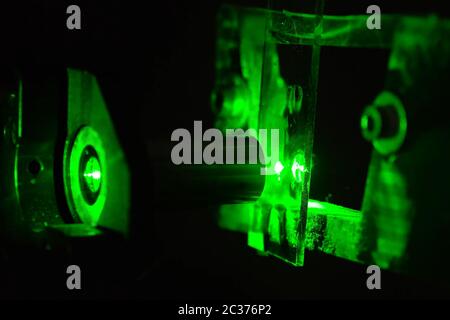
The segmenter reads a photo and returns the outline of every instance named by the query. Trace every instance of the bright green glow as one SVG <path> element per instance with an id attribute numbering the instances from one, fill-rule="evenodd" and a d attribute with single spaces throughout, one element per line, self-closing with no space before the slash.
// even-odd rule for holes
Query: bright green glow
<path id="1" fill-rule="evenodd" d="M 315 215 L 325 215 L 328 217 L 333 216 L 337 217 L 354 218 L 361 219 L 360 211 L 355 210 L 327 202 L 323 202 L 309 199 L 308 204 L 308 213 Z"/>
<path id="2" fill-rule="evenodd" d="M 98 191 L 100 187 L 101 183 L 101 174 L 99 161 L 94 157 L 92 157 L 87 161 L 86 166 L 83 175 L 87 186 L 88 186 L 89 190 L 94 193 Z"/>
<path id="3" fill-rule="evenodd" d="M 308 203 L 308 209 L 324 209 L 324 206 L 318 201 L 313 200 L 309 200 Z"/>
<path id="4" fill-rule="evenodd" d="M 69 199 L 74 211 L 78 215 L 81 222 L 92 226 L 97 225 L 104 207 L 106 199 L 107 187 L 107 167 L 105 166 L 106 160 L 105 149 L 98 133 L 90 127 L 83 127 L 78 132 L 74 139 L 72 147 L 68 156 L 67 169 Z"/>
<path id="5" fill-rule="evenodd" d="M 65 142 L 63 163 L 64 169 L 64 185 L 65 193 L 70 212 L 74 220 L 93 226 L 100 226 L 119 233 L 127 237 L 130 230 L 129 226 L 130 218 L 129 210 L 130 204 L 130 174 L 124 153 L 100 87 L 95 77 L 86 71 L 67 69 L 67 76 L 68 90 L 66 95 L 67 111 L 66 121 L 67 125 L 67 138 Z M 85 165 L 79 163 L 86 146 L 90 146 L 96 151 L 96 155 L 101 167 L 101 185 L 99 191 L 92 197 L 95 202 L 91 204 L 86 201 L 84 191 L 89 191 L 83 174 Z"/>
<path id="6" fill-rule="evenodd" d="M 301 182 L 302 178 L 302 173 L 305 172 L 305 166 L 301 164 L 296 160 L 295 158 L 291 168 L 292 175 L 297 182 Z"/>
<path id="7" fill-rule="evenodd" d="M 272 164 L 276 175 L 267 177 L 263 193 L 254 210 L 246 207 L 249 229 L 248 242 L 250 246 L 299 265 L 303 258 L 294 259 L 288 253 L 301 246 L 302 234 L 306 228 L 304 244 L 309 250 L 316 250 L 355 261 L 373 262 L 384 268 L 400 262 L 406 253 L 413 209 L 408 196 L 407 181 L 391 157 L 389 161 L 383 160 L 372 168 L 367 183 L 362 213 L 330 203 L 308 200 L 307 222 L 304 226 L 305 208 L 301 201 L 308 199 L 309 177 L 312 170 L 311 152 L 308 148 L 308 122 L 288 123 L 285 106 L 291 105 L 289 98 L 290 85 L 284 81 L 280 74 L 276 43 L 288 52 L 291 45 L 323 45 L 350 48 L 392 48 L 388 69 L 397 71 L 403 83 L 410 84 L 414 81 L 414 64 L 410 63 L 412 53 L 427 50 L 431 33 L 438 24 L 437 19 L 427 21 L 420 18 L 393 16 L 386 16 L 383 22 L 383 30 L 375 32 L 366 28 L 367 16 L 321 16 L 320 26 L 317 26 L 318 16 L 285 12 L 253 11 L 240 12 L 236 9 L 235 15 L 225 14 L 218 43 L 219 50 L 218 69 L 219 79 L 229 79 L 228 74 L 236 74 L 235 70 L 243 70 L 231 82 L 234 89 L 225 91 L 225 102 L 218 120 L 222 127 L 269 128 L 281 129 L 280 163 Z M 395 107 L 399 118 L 399 133 L 390 139 L 379 137 L 383 123 L 378 110 L 367 109 L 361 119 L 362 132 L 366 139 L 373 141 L 375 149 L 382 154 L 392 153 L 400 147 L 406 135 L 407 123 L 402 101 L 391 93 L 384 92 L 373 102 L 376 107 L 390 106 Z M 311 79 L 305 73 L 301 82 L 317 82 L 317 73 L 311 72 Z M 315 97 L 315 88 L 302 87 L 307 97 Z M 301 111 L 316 103 L 305 99 Z M 318 62 L 317 58 L 311 60 L 311 70 L 317 70 Z M 258 17 L 268 17 L 269 21 L 257 25 Z M 240 65 L 234 66 L 235 56 L 240 56 Z M 265 42 L 263 29 L 271 37 Z M 299 257 L 303 254 L 300 248 L 296 253 Z M 303 154 L 303 158 L 296 158 L 296 153 Z M 315 49 L 313 57 L 317 57 L 319 52 Z M 283 170 L 283 164 L 292 170 Z M 298 114 L 290 114 L 292 120 Z M 298 129 L 289 131 L 285 128 Z"/>
<path id="8" fill-rule="evenodd" d="M 318 51 L 314 50 L 315 56 L 311 73 L 304 74 L 298 83 L 288 83 L 282 76 L 279 52 L 279 48 L 273 40 L 268 29 L 279 25 L 279 21 L 270 21 L 271 18 L 262 12 L 236 9 L 230 8 L 234 11 L 231 15 L 227 12 L 219 17 L 218 53 L 216 62 L 217 90 L 213 98 L 222 97 L 213 101 L 220 102 L 215 126 L 221 129 L 230 128 L 278 129 L 280 143 L 276 159 L 272 153 L 271 142 L 262 145 L 264 155 L 272 159 L 266 167 L 271 174 L 266 176 L 263 193 L 248 216 L 248 243 L 252 247 L 278 257 L 295 265 L 302 265 L 303 261 L 305 220 L 300 217 L 306 214 L 306 206 L 302 206 L 302 198 L 306 200 L 310 168 L 313 117 L 316 99 L 309 99 L 315 95 L 315 85 L 317 77 Z M 309 51 L 300 53 L 293 47 L 288 47 L 288 54 L 293 58 L 302 60 L 311 58 Z M 318 19 L 309 19 L 311 30 L 315 34 Z M 306 87 L 300 87 L 300 83 L 307 83 Z M 303 99 L 304 94 L 308 99 Z"/>
<path id="9" fill-rule="evenodd" d="M 100 171 L 94 171 L 94 172 L 87 174 L 84 175 L 87 176 L 94 178 L 93 179 L 99 180 L 101 176 L 101 175 Z"/>
<path id="10" fill-rule="evenodd" d="M 275 170 L 276 174 L 280 175 L 284 168 L 284 167 L 280 161 L 277 161 L 274 167 L 274 172 Z"/>

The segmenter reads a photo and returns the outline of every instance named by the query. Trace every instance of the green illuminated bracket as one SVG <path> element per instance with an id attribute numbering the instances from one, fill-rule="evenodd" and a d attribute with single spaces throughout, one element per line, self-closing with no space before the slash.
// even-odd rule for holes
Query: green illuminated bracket
<path id="1" fill-rule="evenodd" d="M 396 153 L 401 149 L 407 137 L 409 129 L 405 102 L 415 105 L 411 97 L 417 94 L 415 78 L 423 72 L 415 59 L 417 52 L 425 64 L 433 60 L 427 54 L 449 49 L 442 40 L 450 33 L 450 22 L 432 17 L 425 18 L 389 15 L 383 15 L 383 26 L 381 30 L 369 30 L 366 25 L 368 16 L 327 16 L 320 13 L 308 14 L 224 6 L 218 17 L 218 31 L 216 69 L 216 84 L 213 94 L 213 108 L 216 113 L 216 126 L 222 129 L 231 128 L 280 129 L 280 161 L 271 164 L 275 174 L 266 176 L 265 187 L 260 199 L 254 203 L 221 206 L 220 210 L 219 225 L 225 228 L 248 233 L 248 245 L 262 252 L 276 256 L 296 266 L 303 266 L 305 249 L 316 250 L 353 261 L 377 265 L 394 270 L 407 270 L 408 253 L 415 253 L 409 246 L 414 219 L 414 207 L 404 171 L 409 160 L 397 161 Z M 374 145 L 374 151 L 368 169 L 368 176 L 361 210 L 354 210 L 333 204 L 309 199 L 309 186 L 312 169 L 312 152 L 320 50 L 323 45 L 350 48 L 378 48 L 391 50 L 386 88 L 363 113 L 361 120 L 362 135 Z M 448 54 L 437 54 L 439 64 L 448 68 Z M 393 128 L 386 127 L 386 115 L 392 119 L 398 119 Z M 281 67 L 285 59 L 291 62 L 288 74 Z"/>
<path id="2" fill-rule="evenodd" d="M 71 213 L 74 220 L 92 226 L 99 226 L 111 229 L 126 235 L 129 230 L 129 219 L 130 181 L 128 168 L 125 157 L 121 147 L 99 86 L 94 76 L 83 71 L 69 69 L 67 73 L 68 79 L 68 91 L 67 138 L 65 143 L 64 160 L 64 182 L 66 195 Z"/>
<path id="3" fill-rule="evenodd" d="M 233 127 L 258 129 L 279 130 L 280 143 L 279 160 L 271 162 L 269 170 L 276 174 L 266 176 L 265 187 L 260 198 L 254 206 L 222 206 L 220 225 L 234 229 L 238 226 L 247 226 L 249 245 L 255 249 L 269 253 L 295 265 L 303 265 L 305 242 L 313 136 L 320 47 L 314 43 L 299 51 L 299 45 L 284 44 L 279 48 L 273 33 L 275 25 L 279 23 L 277 13 L 269 11 L 240 9 L 225 6 L 219 18 L 219 37 L 217 51 L 218 56 L 216 67 L 218 79 L 213 97 L 213 102 L 217 115 L 216 126 L 224 130 Z M 279 50 L 286 56 L 298 62 L 298 70 L 303 76 L 294 80 L 285 80 L 281 73 Z M 307 22 L 313 33 L 308 35 L 317 40 L 320 36 L 321 14 Z M 264 154 L 270 158 L 270 147 L 265 146 Z M 240 61 L 237 66 L 231 56 L 240 56 Z M 236 216 L 242 217 L 242 221 L 236 221 Z M 233 214 L 237 210 L 239 215 Z"/>
<path id="4" fill-rule="evenodd" d="M 0 215 L 0 220 L 4 221 L 1 228 L 14 239 L 43 238 L 49 229 L 58 229 L 67 235 L 98 235 L 96 228 L 111 230 L 126 236 L 129 231 L 130 178 L 127 163 L 99 85 L 94 75 L 84 71 L 48 66 L 44 68 L 24 68 L 5 75 L 8 101 L 0 94 L 0 123 L 4 129 L 5 137 L 0 144 L 1 149 L 0 160 L 1 167 L 9 173 L 2 180 L 2 197 Z"/>

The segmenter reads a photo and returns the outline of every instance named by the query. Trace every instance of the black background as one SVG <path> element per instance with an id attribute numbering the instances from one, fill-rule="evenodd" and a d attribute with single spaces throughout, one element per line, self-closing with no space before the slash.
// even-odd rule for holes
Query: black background
<path id="1" fill-rule="evenodd" d="M 168 139 L 175 128 L 191 128 L 195 119 L 211 126 L 210 95 L 214 82 L 215 15 L 222 1 L 73 1 L 3 1 L 0 5 L 1 65 L 21 67 L 49 66 L 72 67 L 88 70 L 97 76 L 127 157 L 132 174 L 132 213 L 146 217 L 140 230 L 147 235 L 145 243 L 136 238 L 137 245 L 114 247 L 103 253 L 109 259 L 102 261 L 92 253 L 69 260 L 83 267 L 83 291 L 69 293 L 65 288 L 65 262 L 35 252 L 5 265 L 0 271 L 0 291 L 4 297 L 56 298 L 60 297 L 199 298 L 371 298 L 438 297 L 449 293 L 438 285 L 383 271 L 381 291 L 369 291 L 366 287 L 366 267 L 317 253 L 307 253 L 304 268 L 295 268 L 273 258 L 259 256 L 246 246 L 246 236 L 221 230 L 216 226 L 213 212 L 206 208 L 175 210 L 156 210 L 152 205 L 152 178 L 147 149 L 153 140 Z M 311 190 L 313 197 L 323 201 L 330 193 L 333 200 L 356 208 L 360 205 L 370 148 L 360 137 L 357 119 L 362 108 L 370 102 L 383 86 L 387 54 L 380 51 L 354 51 L 346 49 L 323 49 L 321 59 L 315 150 L 315 172 Z M 446 15 L 442 1 L 328 1 L 324 9 L 326 14 L 364 14 L 368 4 L 379 4 L 383 13 L 437 14 Z M 66 9 L 69 4 L 80 5 L 82 13 L 82 30 L 66 30 Z M 235 3 L 267 6 L 266 1 L 231 1 Z M 295 9 L 294 1 L 288 2 L 287 9 Z"/>

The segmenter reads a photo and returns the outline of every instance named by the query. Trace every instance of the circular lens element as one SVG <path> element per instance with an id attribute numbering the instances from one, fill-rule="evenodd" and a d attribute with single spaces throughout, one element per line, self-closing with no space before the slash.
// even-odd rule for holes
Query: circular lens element
<path id="1" fill-rule="evenodd" d="M 405 140 L 407 132 L 407 118 L 405 109 L 401 100 L 394 93 L 387 91 L 382 91 L 376 98 L 372 106 L 365 109 L 361 118 L 361 126 L 363 137 L 369 141 L 371 141 L 374 147 L 380 154 L 387 155 L 396 152 L 402 145 Z"/>
<path id="2" fill-rule="evenodd" d="M 372 106 L 368 106 L 364 111 L 361 118 L 361 124 L 362 134 L 365 139 L 369 141 L 373 141 L 373 140 L 378 138 L 381 132 L 382 126 L 382 120 L 379 112 L 376 107 Z"/>
<path id="3" fill-rule="evenodd" d="M 98 158 L 98 154 L 92 146 L 88 146 L 83 150 L 80 161 L 79 174 L 81 191 L 85 200 L 90 204 L 94 204 L 97 199 L 100 192 L 102 181 L 102 175 L 100 163 Z"/>
<path id="4" fill-rule="evenodd" d="M 108 176 L 105 149 L 101 139 L 97 132 L 92 128 L 87 126 L 82 126 L 75 134 L 73 138 L 72 143 L 68 145 L 65 154 L 65 188 L 67 196 L 69 208 L 75 220 L 93 226 L 97 225 L 103 211 L 107 197 L 108 181 Z"/>

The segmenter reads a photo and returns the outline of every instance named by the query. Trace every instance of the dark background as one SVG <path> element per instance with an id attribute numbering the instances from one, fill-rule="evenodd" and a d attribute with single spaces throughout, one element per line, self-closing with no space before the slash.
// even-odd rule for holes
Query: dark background
<path id="1" fill-rule="evenodd" d="M 210 94 L 214 84 L 215 16 L 222 1 L 147 1 L 73 1 L 3 1 L 0 5 L 1 65 L 32 68 L 54 66 L 86 69 L 97 76 L 127 157 L 132 175 L 132 213 L 144 217 L 139 227 L 146 236 L 126 245 L 113 243 L 103 252 L 80 252 L 67 260 L 37 252 L 20 254 L 0 269 L 0 293 L 5 297 L 57 298 L 61 297 L 202 298 L 387 298 L 449 296 L 448 290 L 428 282 L 382 271 L 382 291 L 369 291 L 366 287 L 366 267 L 317 253 L 307 253 L 304 268 L 294 268 L 274 258 L 259 256 L 246 246 L 246 235 L 221 230 L 216 226 L 213 211 L 207 208 L 157 209 L 152 205 L 152 176 L 147 150 L 152 141 L 168 139 L 175 128 L 191 128 L 195 119 L 211 125 Z M 360 205 L 370 148 L 360 137 L 358 122 L 360 112 L 383 87 L 387 54 L 381 51 L 326 48 L 322 50 L 315 146 L 315 171 L 311 189 L 312 197 L 321 200 L 329 199 L 356 208 Z M 425 14 L 434 12 L 446 16 L 442 1 L 327 1 L 325 8 L 326 14 L 364 14 L 368 4 L 379 4 L 383 13 Z M 68 292 L 65 288 L 65 266 L 68 261 L 79 264 L 83 271 L 83 292 Z M 82 29 L 77 31 L 66 30 L 66 7 L 71 4 L 80 5 L 82 14 Z M 234 3 L 267 6 L 266 1 L 230 1 Z M 294 1 L 286 1 L 286 9 L 295 10 Z M 168 203 L 177 199 L 166 199 Z"/>

